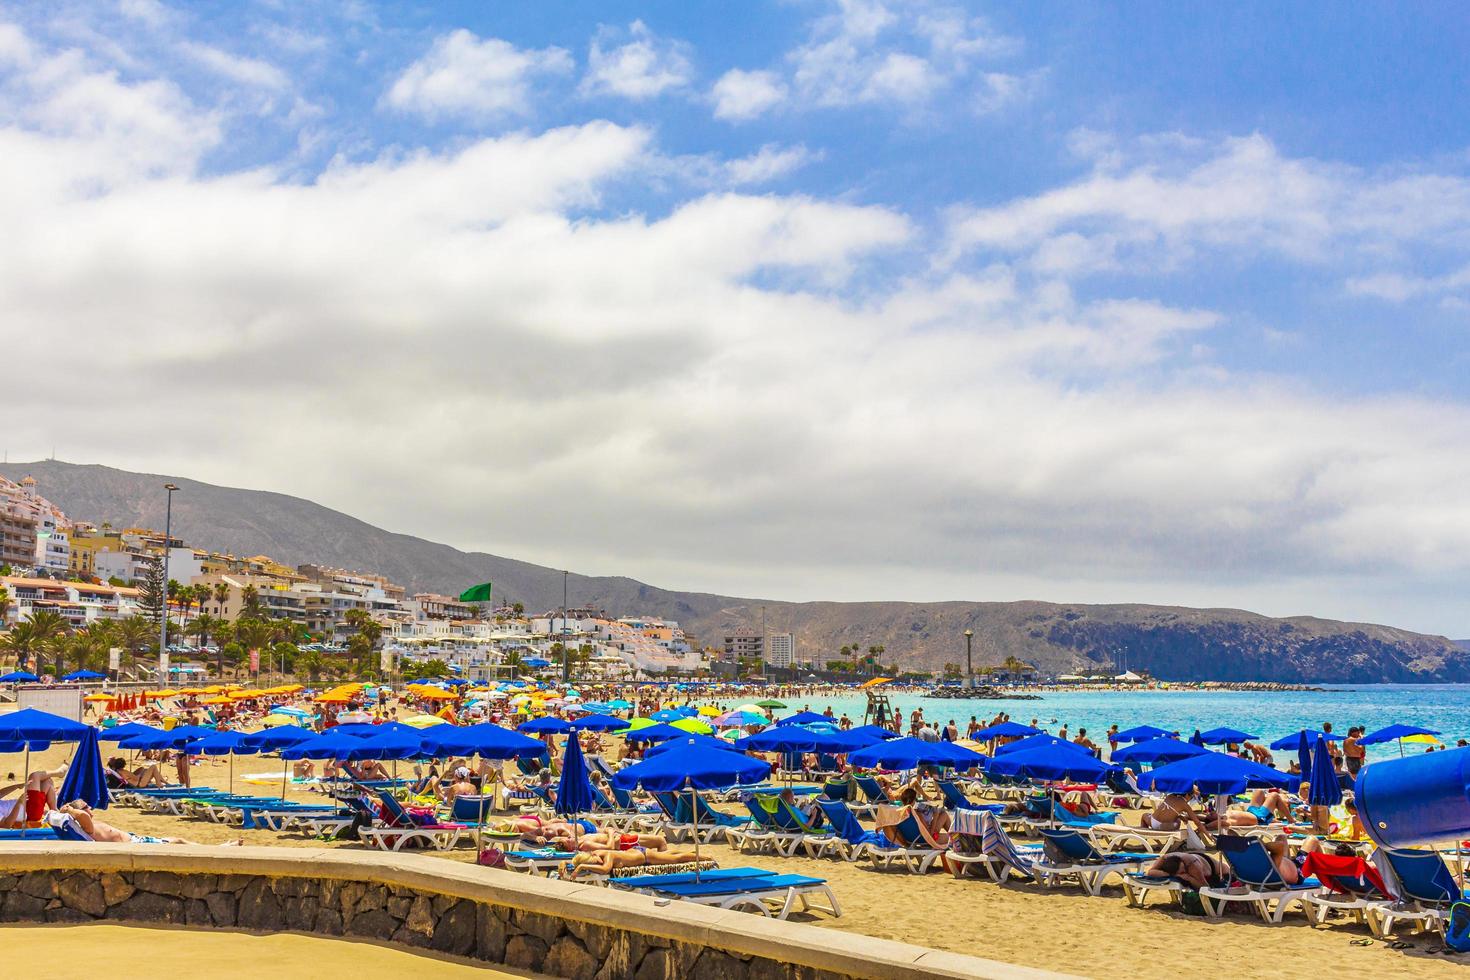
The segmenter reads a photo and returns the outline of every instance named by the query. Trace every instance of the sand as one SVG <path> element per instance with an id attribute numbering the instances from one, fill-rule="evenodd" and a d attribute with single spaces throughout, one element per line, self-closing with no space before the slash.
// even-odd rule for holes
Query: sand
<path id="1" fill-rule="evenodd" d="M 188 930 L 102 923 L 72 925 L 0 925 L 0 948 L 4 948 L 8 976 L 39 977 L 68 972 L 83 974 L 100 970 L 115 980 L 153 980 L 161 975 L 192 976 L 201 972 L 201 964 L 227 964 L 231 980 L 274 980 L 331 974 L 358 977 L 393 977 L 399 980 L 493 980 L 532 977 L 537 975 L 446 956 L 416 952 L 359 940 L 329 938 L 291 933 L 262 934 L 249 932 Z M 332 968 L 325 970 L 319 964 L 329 960 Z"/>
<path id="2" fill-rule="evenodd" d="M 820 876 L 828 879 L 845 912 L 839 920 L 819 914 L 791 917 L 821 928 L 853 932 L 1086 976 L 1126 975 L 1131 980 L 1172 980 L 1186 970 L 1237 978 L 1300 976 L 1306 970 L 1323 977 L 1466 978 L 1469 961 L 1424 952 L 1439 943 L 1427 937 L 1407 936 L 1413 950 L 1389 950 L 1380 940 L 1365 948 L 1350 943 L 1371 936 L 1366 928 L 1338 921 L 1314 930 L 1293 910 L 1282 925 L 1267 925 L 1241 912 L 1218 922 L 1183 915 L 1158 901 L 1140 909 L 1127 907 L 1120 888 L 1112 886 L 1093 898 L 1070 886 L 1048 890 L 1029 884 L 998 885 L 975 879 L 958 880 L 938 870 L 922 877 L 830 860 L 743 855 L 718 843 L 704 849 L 725 866 L 757 864 L 772 871 Z M 114 808 L 99 815 L 128 831 L 213 844 L 241 838 L 250 845 L 321 846 L 320 841 L 267 831 L 246 831 L 204 821 L 145 814 L 131 808 Z M 223 786 L 227 770 L 223 759 L 194 767 L 194 784 Z M 271 770 L 274 760 L 238 759 L 236 773 Z M 472 849 L 463 847 L 453 852 L 426 852 L 446 860 L 472 862 Z M 53 767 L 69 757 L 60 747 L 37 756 Z M 286 798 L 321 801 L 321 796 L 290 787 Z M 334 845 L 362 849 L 360 843 Z M 486 874 L 513 874 L 487 869 Z"/>

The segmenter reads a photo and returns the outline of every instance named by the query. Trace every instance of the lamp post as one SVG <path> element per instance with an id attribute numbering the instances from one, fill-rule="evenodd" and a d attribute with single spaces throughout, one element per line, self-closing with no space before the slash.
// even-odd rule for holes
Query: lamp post
<path id="1" fill-rule="evenodd" d="M 167 638 L 169 617 L 168 606 L 169 557 L 171 537 L 171 510 L 172 494 L 180 488 L 171 482 L 163 485 L 167 493 L 165 535 L 163 546 L 162 579 L 162 607 L 161 612 L 159 665 L 160 683 L 166 682 L 168 670 Z"/>
<path id="2" fill-rule="evenodd" d="M 564 569 L 563 578 L 564 592 L 563 596 L 561 642 L 563 647 L 562 660 L 562 681 L 564 686 L 569 682 L 569 652 L 565 638 L 568 631 L 568 580 L 569 572 Z"/>
<path id="3" fill-rule="evenodd" d="M 967 689 L 973 688 L 972 655 L 972 648 L 973 630 L 968 628 L 964 631 L 964 635 L 966 642 L 966 676 L 965 685 Z"/>

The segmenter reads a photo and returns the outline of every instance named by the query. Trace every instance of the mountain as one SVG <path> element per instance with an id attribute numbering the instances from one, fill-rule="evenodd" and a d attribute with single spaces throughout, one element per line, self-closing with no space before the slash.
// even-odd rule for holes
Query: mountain
<path id="1" fill-rule="evenodd" d="M 602 608 L 616 615 L 641 614 L 676 619 L 703 644 L 719 646 L 727 629 L 760 625 L 763 609 L 768 631 L 796 633 L 799 656 L 811 652 L 833 657 L 841 646 L 885 646 L 884 659 L 908 668 L 933 669 L 965 660 L 963 630 L 974 629 L 974 662 L 977 667 L 1013 656 L 1048 671 L 1063 672 L 1110 664 L 1177 680 L 1390 682 L 1470 681 L 1470 650 L 1449 640 L 1390 627 L 1302 617 L 1271 618 L 1240 610 L 1131 605 L 1089 605 L 1042 602 L 786 602 L 673 591 L 622 577 L 571 576 L 567 582 L 572 605 Z M 174 497 L 173 531 L 192 545 L 243 555 L 267 554 L 288 564 L 313 562 L 385 574 L 411 590 L 456 593 L 474 582 L 494 581 L 497 597 L 523 602 L 531 612 L 561 607 L 562 571 L 505 557 L 475 553 L 385 530 L 306 500 L 272 492 L 221 487 L 186 479 L 50 460 L 0 465 L 0 477 L 35 476 L 41 492 L 74 519 L 163 528 L 165 499 L 160 485 L 171 480 L 183 490 Z"/>

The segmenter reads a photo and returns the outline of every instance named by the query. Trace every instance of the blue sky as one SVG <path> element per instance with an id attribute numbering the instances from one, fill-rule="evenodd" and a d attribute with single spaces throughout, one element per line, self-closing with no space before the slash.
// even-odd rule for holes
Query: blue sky
<path id="1" fill-rule="evenodd" d="M 1470 113 L 1463 111 L 1470 29 L 1459 5 L 960 4 L 936 0 L 788 0 L 766 3 L 117 3 L 0 4 L 0 209 L 13 233 L 0 250 L 0 292 L 22 346 L 68 341 L 94 354 L 97 386 L 7 434 L 11 457 L 46 453 L 300 493 L 396 529 L 589 572 L 630 574 L 659 584 L 783 598 L 1034 598 L 1220 605 L 1366 619 L 1470 636 L 1458 586 L 1470 565 L 1465 371 L 1470 365 Z M 129 429 L 165 423 L 176 439 L 122 444 L 90 423 L 101 410 Z M 117 397 L 143 376 L 175 386 L 170 397 Z M 450 476 L 428 500 L 417 491 L 425 469 Z"/>

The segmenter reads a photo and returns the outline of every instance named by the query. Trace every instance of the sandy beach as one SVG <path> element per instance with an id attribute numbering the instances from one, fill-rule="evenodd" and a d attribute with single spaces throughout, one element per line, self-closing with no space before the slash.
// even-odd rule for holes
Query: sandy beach
<path id="1" fill-rule="evenodd" d="M 508 980 L 538 975 L 446 956 L 354 940 L 289 933 L 262 934 L 246 932 L 194 930 L 180 937 L 181 930 L 137 925 L 91 924 L 0 926 L 0 942 L 6 950 L 7 967 L 17 976 L 39 976 L 55 973 L 59 962 L 76 966 L 105 964 L 107 975 L 118 980 L 139 980 L 167 975 L 191 975 L 199 971 L 201 962 L 228 963 L 230 975 L 239 980 L 276 980 L 280 977 L 318 975 L 323 971 L 309 965 L 330 960 L 333 972 L 356 976 L 391 976 L 405 980 Z"/>
<path id="2" fill-rule="evenodd" d="M 1389 950 L 1381 940 L 1365 947 L 1351 944 L 1370 935 L 1364 927 L 1337 922 L 1314 930 L 1294 911 L 1282 925 L 1270 926 L 1244 914 L 1233 914 L 1218 922 L 1187 916 L 1157 901 L 1141 909 L 1129 908 L 1115 885 L 1094 899 L 1071 887 L 1046 890 L 1031 884 L 996 885 L 978 880 L 957 880 L 939 871 L 923 876 L 879 871 L 866 863 L 743 855 L 721 843 L 704 848 L 725 867 L 755 863 L 774 871 L 826 877 L 842 903 L 843 917 L 793 915 L 793 921 L 1087 976 L 1125 975 L 1142 980 L 1171 980 L 1189 969 L 1217 973 L 1225 963 L 1233 977 L 1285 977 L 1309 967 L 1326 975 L 1417 978 L 1464 977 L 1466 966 L 1458 959 L 1423 952 L 1439 943 L 1427 937 L 1406 937 L 1415 949 Z M 205 845 L 241 839 L 252 845 L 318 847 L 320 841 L 262 830 L 248 831 L 200 820 L 149 814 L 120 806 L 102 813 L 102 818 L 132 832 L 164 837 L 180 837 Z M 195 785 L 225 786 L 228 769 L 224 760 L 206 760 L 192 769 Z M 275 759 L 248 758 L 236 761 L 237 792 L 240 774 L 275 769 Z M 33 762 L 56 767 L 69 757 L 70 747 L 59 746 L 33 757 Z M 462 847 L 452 852 L 426 852 L 444 860 L 472 862 L 472 848 Z M 320 802 L 321 795 L 291 787 L 286 798 Z M 361 848 L 355 841 L 334 846 Z M 513 874 L 486 869 L 485 874 Z"/>

